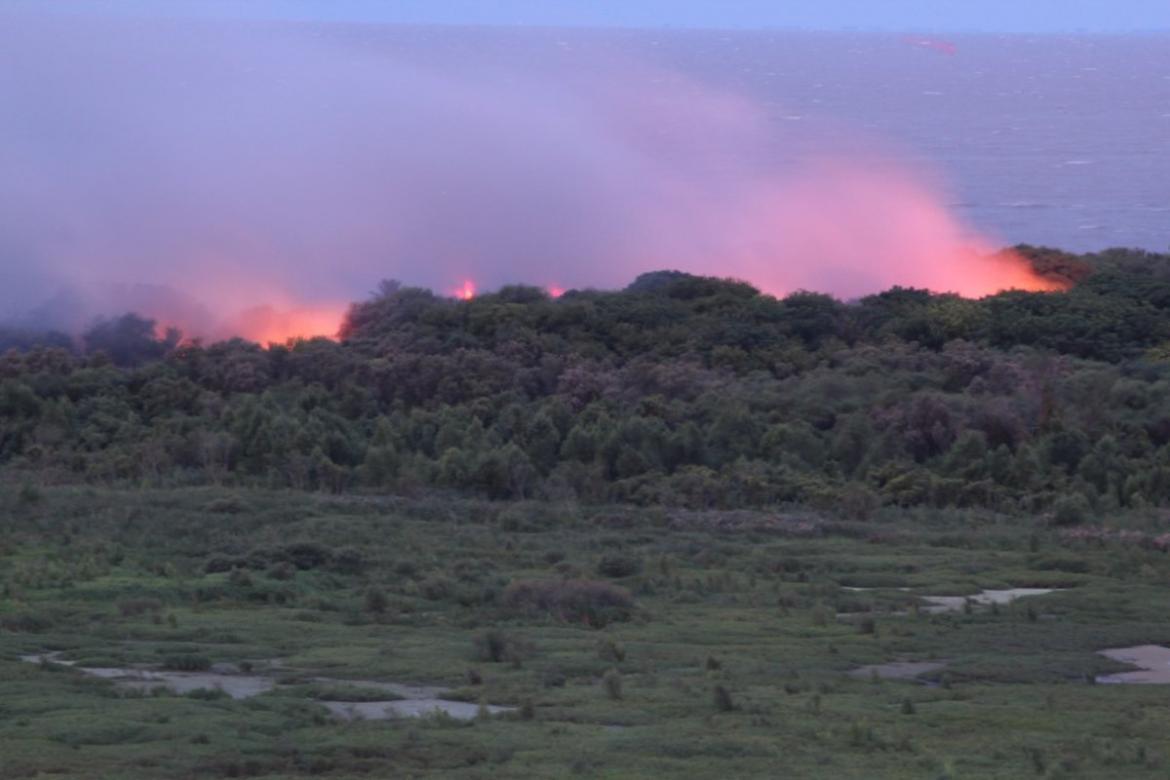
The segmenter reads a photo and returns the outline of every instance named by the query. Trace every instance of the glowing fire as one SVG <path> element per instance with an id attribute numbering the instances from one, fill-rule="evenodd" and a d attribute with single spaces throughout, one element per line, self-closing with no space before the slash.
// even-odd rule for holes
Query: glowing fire
<path id="1" fill-rule="evenodd" d="M 546 288 L 548 295 L 554 299 L 561 297 L 564 293 L 564 289 L 559 286 L 555 285 L 551 285 Z"/>
<path id="2" fill-rule="evenodd" d="M 1037 275 L 1026 260 L 1012 251 L 996 251 L 997 241 L 972 231 L 950 211 L 943 196 L 928 182 L 894 165 L 876 162 L 861 167 L 848 160 L 817 160 L 781 182 L 766 181 L 745 201 L 750 205 L 729 220 L 719 219 L 714 227 L 722 230 L 725 220 L 736 243 L 721 256 L 721 275 L 745 279 L 766 293 L 782 296 L 801 289 L 828 293 L 845 300 L 873 294 L 897 285 L 978 298 L 1009 289 L 1048 291 L 1061 289 L 1061 284 Z M 695 273 L 695 263 L 679 268 Z"/>
<path id="3" fill-rule="evenodd" d="M 1012 249 L 1005 249 L 995 254 L 974 255 L 963 264 L 968 273 L 960 279 L 953 279 L 950 285 L 951 289 L 935 289 L 934 292 L 954 292 L 963 297 L 978 298 L 1009 290 L 1018 290 L 1034 292 L 1054 292 L 1068 290 L 1069 284 L 1041 276 L 1035 272 L 1027 260 Z"/>
<path id="4" fill-rule="evenodd" d="M 476 287 L 473 281 L 469 280 L 464 280 L 461 286 L 453 291 L 453 296 L 462 300 L 468 301 L 474 298 L 476 294 Z"/>
<path id="5" fill-rule="evenodd" d="M 258 306 L 242 312 L 220 329 L 230 336 L 237 336 L 263 344 L 282 344 L 295 339 L 325 338 L 336 339 L 345 314 L 345 307 L 341 305 L 297 305 L 279 309 L 271 306 Z"/>

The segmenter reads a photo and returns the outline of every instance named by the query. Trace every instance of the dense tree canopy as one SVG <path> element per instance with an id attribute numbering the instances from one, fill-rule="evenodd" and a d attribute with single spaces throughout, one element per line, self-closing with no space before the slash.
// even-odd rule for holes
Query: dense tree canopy
<path id="1" fill-rule="evenodd" d="M 1024 246 L 1039 271 L 1076 283 L 1068 293 L 1007 292 L 976 301 L 899 287 L 849 303 L 802 291 L 777 300 L 741 283 L 665 271 L 641 276 L 623 292 L 571 291 L 555 300 L 537 288 L 514 286 L 465 302 L 386 282 L 370 300 L 352 306 L 338 342 L 319 339 L 265 347 L 239 340 L 204 346 L 155 336 L 153 322 L 130 315 L 98 325 L 76 345 L 55 335 L 38 347 L 29 333 L 0 333 L 10 350 L 0 359 L 0 461 L 8 472 L 58 480 L 251 483 L 304 489 L 393 491 L 444 490 L 493 497 L 725 507 L 808 503 L 860 515 L 880 504 L 990 507 L 1008 511 L 1044 511 L 1074 501 L 1099 508 L 1170 502 L 1170 257 L 1122 250 L 1082 257 Z"/>

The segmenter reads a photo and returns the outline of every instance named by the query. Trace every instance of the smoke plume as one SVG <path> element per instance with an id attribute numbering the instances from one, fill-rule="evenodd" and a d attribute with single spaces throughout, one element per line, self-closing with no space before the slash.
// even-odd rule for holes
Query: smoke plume
<path id="1" fill-rule="evenodd" d="M 994 243 L 970 233 L 949 214 L 929 174 L 898 164 L 867 140 L 823 146 L 809 121 L 799 133 L 776 122 L 752 99 L 703 85 L 658 62 L 636 58 L 595 38 L 568 44 L 551 31 L 527 33 L 68 17 L 0 12 L 0 171 L 0 319 L 28 318 L 75 329 L 92 317 L 131 309 L 200 336 L 269 339 L 333 332 L 345 305 L 388 277 L 454 294 L 470 281 L 482 290 L 517 282 L 553 287 L 622 287 L 641 272 L 663 268 L 744 279 L 774 295 L 807 288 L 850 298 L 898 284 L 979 296 L 1008 287 L 1045 288 L 1015 257 L 991 256 Z"/>

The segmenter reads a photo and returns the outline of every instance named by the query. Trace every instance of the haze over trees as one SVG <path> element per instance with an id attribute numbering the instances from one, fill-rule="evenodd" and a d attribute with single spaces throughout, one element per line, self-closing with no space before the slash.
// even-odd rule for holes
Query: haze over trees
<path id="1" fill-rule="evenodd" d="M 174 331 L 157 339 L 152 322 L 133 315 L 102 323 L 75 345 L 59 334 L 42 339 L 23 331 L 0 331 L 0 459 L 9 473 L 46 481 L 177 485 L 221 483 L 329 491 L 415 492 L 436 490 L 495 499 L 527 498 L 724 508 L 806 504 L 861 517 L 880 505 L 985 507 L 1008 512 L 1051 512 L 1071 523 L 1090 510 L 1170 504 L 1170 256 L 1122 250 L 1082 256 L 1025 246 L 1023 250 L 1040 272 L 1075 284 L 1066 294 L 1007 292 L 977 301 L 900 287 L 850 303 L 806 291 L 774 299 L 744 283 L 669 272 L 645 274 L 621 292 L 572 291 L 555 300 L 538 288 L 513 286 L 463 302 L 391 283 L 350 310 L 338 342 L 316 339 L 265 348 L 239 339 L 210 345 L 184 344 Z"/>

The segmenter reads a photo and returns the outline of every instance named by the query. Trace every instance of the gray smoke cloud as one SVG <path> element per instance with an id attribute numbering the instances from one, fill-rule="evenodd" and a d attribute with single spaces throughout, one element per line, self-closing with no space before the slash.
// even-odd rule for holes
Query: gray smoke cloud
<path id="1" fill-rule="evenodd" d="M 924 179 L 861 151 L 817 148 L 815 133 L 782 132 L 747 98 L 710 89 L 653 62 L 637 61 L 603 45 L 575 46 L 548 34 L 539 45 L 517 45 L 518 37 L 469 31 L 39 15 L 27 12 L 0 14 L 0 170 L 0 313 L 12 318 L 34 309 L 41 320 L 76 328 L 88 317 L 133 309 L 205 336 L 224 335 L 257 318 L 240 313 L 259 305 L 327 320 L 386 277 L 449 292 L 470 279 L 482 290 L 513 282 L 569 287 L 621 287 L 642 271 L 666 267 L 747 279 L 774 293 L 809 287 L 852 296 L 897 282 L 981 294 L 1008 284 L 970 282 L 973 263 L 992 263 L 978 273 L 1015 275 L 1016 269 L 972 257 L 973 238 L 950 218 Z M 808 152 L 799 166 L 783 165 L 799 148 Z"/>

